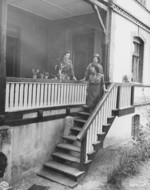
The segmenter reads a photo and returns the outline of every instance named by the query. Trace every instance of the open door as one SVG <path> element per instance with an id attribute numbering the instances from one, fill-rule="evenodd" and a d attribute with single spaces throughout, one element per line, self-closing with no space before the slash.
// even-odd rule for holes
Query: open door
<path id="1" fill-rule="evenodd" d="M 6 54 L 6 76 L 9 77 L 18 77 L 19 75 L 19 68 L 18 53 L 18 39 L 14 37 L 8 36 L 7 37 L 7 46 L 5 47 L 7 47 L 6 51 L 7 49 Z"/>
<path id="2" fill-rule="evenodd" d="M 78 80 L 83 78 L 84 76 L 85 71 L 87 66 L 92 60 L 93 55 L 94 51 L 94 31 L 87 33 L 77 33 L 73 35 L 73 59 L 75 75 Z"/>

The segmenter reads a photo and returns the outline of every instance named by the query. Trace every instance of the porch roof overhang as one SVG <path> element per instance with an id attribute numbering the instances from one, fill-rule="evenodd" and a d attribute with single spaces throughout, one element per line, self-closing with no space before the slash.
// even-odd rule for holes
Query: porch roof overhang
<path id="1" fill-rule="evenodd" d="M 93 3 L 100 8 L 106 11 L 107 9 L 108 0 L 8 0 L 8 4 L 26 11 L 31 13 L 42 17 L 52 21 L 52 20 L 56 20 L 66 18 L 93 13 L 94 13 L 94 8 L 90 5 L 93 4 Z"/>

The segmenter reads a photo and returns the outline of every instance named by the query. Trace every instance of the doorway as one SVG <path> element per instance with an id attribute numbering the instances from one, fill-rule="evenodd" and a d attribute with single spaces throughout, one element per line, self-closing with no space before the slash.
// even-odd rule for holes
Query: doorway
<path id="1" fill-rule="evenodd" d="M 77 33 L 73 35 L 73 56 L 74 70 L 76 78 L 79 80 L 85 77 L 84 76 L 84 75 L 86 68 L 91 61 L 92 63 L 92 59 L 94 51 L 94 31 L 90 31 L 92 32 L 84 33 Z"/>
<path id="2" fill-rule="evenodd" d="M 18 47 L 19 43 L 18 45 L 18 39 L 14 37 L 8 36 L 7 35 L 6 50 L 6 76 L 9 77 L 18 77 L 19 75 L 19 68 L 20 70 L 19 66 L 18 55 L 19 51 Z"/>

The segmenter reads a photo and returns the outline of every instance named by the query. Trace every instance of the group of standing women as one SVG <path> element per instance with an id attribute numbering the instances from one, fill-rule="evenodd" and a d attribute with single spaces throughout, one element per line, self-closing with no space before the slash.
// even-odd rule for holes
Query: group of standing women
<path id="1" fill-rule="evenodd" d="M 84 77 L 81 81 L 88 81 L 87 94 L 86 103 L 90 110 L 91 113 L 100 99 L 102 97 L 103 93 L 107 91 L 105 87 L 104 80 L 104 76 L 103 69 L 100 63 L 101 63 L 101 60 L 99 55 L 98 54 L 94 54 L 93 57 L 93 62 L 88 65 L 85 72 Z M 59 79 L 66 80 L 76 80 L 76 78 L 74 74 L 74 71 L 71 59 L 70 58 L 70 52 L 67 51 L 63 56 L 62 62 L 58 65 L 56 69 L 57 69 L 59 77 Z"/>

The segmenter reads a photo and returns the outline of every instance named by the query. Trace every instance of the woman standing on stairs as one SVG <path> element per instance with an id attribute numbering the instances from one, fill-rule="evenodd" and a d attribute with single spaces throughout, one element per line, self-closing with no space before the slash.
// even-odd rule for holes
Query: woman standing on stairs
<path id="1" fill-rule="evenodd" d="M 86 103 L 90 110 L 91 113 L 101 98 L 103 94 L 103 93 L 107 91 L 104 82 L 104 78 L 103 69 L 100 63 L 100 56 L 98 54 L 94 54 L 93 59 L 93 63 L 90 63 L 87 68 L 84 77 L 85 78 L 81 81 L 88 80 L 87 94 Z"/>

